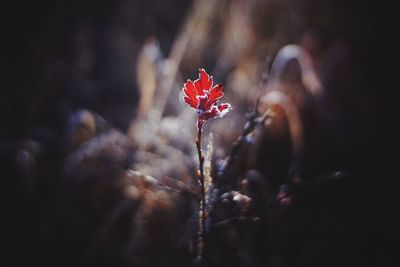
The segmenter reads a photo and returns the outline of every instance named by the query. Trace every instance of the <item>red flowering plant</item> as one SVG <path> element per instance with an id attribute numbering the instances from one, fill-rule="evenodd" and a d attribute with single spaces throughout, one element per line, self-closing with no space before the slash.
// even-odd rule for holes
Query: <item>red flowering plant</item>
<path id="1" fill-rule="evenodd" d="M 208 75 L 202 67 L 199 71 L 199 78 L 193 82 L 194 81 L 189 80 L 184 84 L 183 91 L 183 100 L 189 105 L 193 108 L 197 110 L 198 116 L 198 121 L 197 125 L 199 129 L 201 129 L 205 121 L 211 118 L 223 117 L 231 108 L 231 105 L 228 103 L 218 104 L 219 99 L 224 95 L 223 90 L 223 84 L 218 84 L 213 87 L 213 77 Z"/>
<path id="2" fill-rule="evenodd" d="M 204 162 L 204 157 L 201 148 L 201 138 L 202 128 L 204 124 L 208 119 L 222 117 L 232 108 L 229 103 L 217 104 L 224 94 L 223 91 L 223 84 L 218 84 L 213 87 L 213 79 L 211 75 L 210 77 L 202 67 L 199 71 L 199 78 L 194 81 L 188 79 L 182 89 L 184 102 L 189 105 L 197 111 L 197 137 L 196 144 L 199 161 L 198 179 L 201 191 L 201 196 L 199 216 L 199 225 L 198 260 L 202 262 L 205 240 L 205 228 L 206 214 L 205 195 Z"/>

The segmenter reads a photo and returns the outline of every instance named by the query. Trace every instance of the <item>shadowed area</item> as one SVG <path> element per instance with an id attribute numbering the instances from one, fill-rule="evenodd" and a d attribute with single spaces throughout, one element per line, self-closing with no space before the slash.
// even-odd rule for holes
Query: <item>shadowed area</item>
<path id="1" fill-rule="evenodd" d="M 388 63 L 393 57 L 389 44 L 390 7 L 362 1 L 270 0 L 172 0 L 28 1 L 5 1 L 0 10 L 0 240 L 5 248 L 0 255 L 0 266 L 138 266 L 142 267 L 181 266 L 293 267 L 310 266 L 387 266 L 392 264 L 392 249 L 388 245 L 396 225 L 391 217 L 394 211 L 393 161 L 394 135 L 393 105 L 389 104 L 392 75 Z M 200 189 L 196 176 L 198 166 L 195 142 L 196 132 L 196 111 L 184 103 L 182 89 L 187 80 L 198 79 L 199 68 L 204 68 L 213 78 L 214 84 L 224 83 L 222 103 L 230 103 L 234 108 L 221 119 L 210 119 L 204 123 L 202 147 L 205 155 L 206 211 L 204 257 L 197 261 Z"/>

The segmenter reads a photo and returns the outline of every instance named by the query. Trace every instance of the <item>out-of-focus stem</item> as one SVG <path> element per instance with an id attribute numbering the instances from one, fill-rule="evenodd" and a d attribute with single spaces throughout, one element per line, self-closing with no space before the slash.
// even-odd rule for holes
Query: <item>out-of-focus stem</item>
<path id="1" fill-rule="evenodd" d="M 199 223 L 198 252 L 197 256 L 199 261 L 202 262 L 203 258 L 205 239 L 205 227 L 206 215 L 205 194 L 205 190 L 204 167 L 204 156 L 201 149 L 201 142 L 202 126 L 198 124 L 198 129 L 196 143 L 199 161 L 199 169 L 197 175 L 200 186 L 201 192 L 201 197 L 199 211 Z"/>

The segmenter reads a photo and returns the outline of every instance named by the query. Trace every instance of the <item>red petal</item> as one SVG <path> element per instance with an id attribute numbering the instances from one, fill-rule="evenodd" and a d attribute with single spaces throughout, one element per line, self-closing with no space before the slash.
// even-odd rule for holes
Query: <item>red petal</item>
<path id="1" fill-rule="evenodd" d="M 190 98 L 186 96 L 183 96 L 183 98 L 184 102 L 185 102 L 190 105 L 192 106 L 192 102 Z"/>
<path id="2" fill-rule="evenodd" d="M 222 103 L 224 104 L 220 104 L 218 107 L 219 111 L 222 111 L 226 109 L 230 109 L 231 107 L 232 106 L 228 103 Z"/>
<path id="3" fill-rule="evenodd" d="M 184 93 L 191 98 L 195 96 L 196 96 L 196 92 L 195 87 L 192 81 L 191 80 L 187 80 L 187 81 L 184 85 Z"/>
<path id="4" fill-rule="evenodd" d="M 202 96 L 197 96 L 198 103 L 197 110 L 199 110 L 203 112 L 208 110 L 210 107 L 208 99 L 208 96 L 206 95 Z"/>
<path id="5" fill-rule="evenodd" d="M 190 80 L 188 80 L 184 85 L 183 89 L 184 97 L 184 101 L 196 109 L 198 104 L 198 101 L 196 95 L 196 90 L 194 85 L 192 81 Z M 185 97 L 189 98 L 186 101 Z"/>
<path id="6" fill-rule="evenodd" d="M 217 117 L 219 114 L 220 113 L 216 106 L 213 106 L 211 110 L 207 110 L 207 111 L 200 114 L 199 116 L 199 120 L 205 121 L 211 118 Z"/>
<path id="7" fill-rule="evenodd" d="M 229 103 L 224 103 L 218 106 L 219 113 L 218 116 L 221 117 L 222 117 L 233 108 L 232 107 Z"/>
<path id="8" fill-rule="evenodd" d="M 224 95 L 223 90 L 223 86 L 222 84 L 218 84 L 212 88 L 210 94 L 209 98 L 211 103 L 211 105 L 216 103 L 216 101 L 217 101 Z"/>
<path id="9" fill-rule="evenodd" d="M 209 91 L 211 89 L 213 82 L 212 76 L 209 76 L 206 71 L 202 68 L 200 69 L 199 70 L 199 75 L 201 83 L 203 90 L 205 90 Z"/>
<path id="10" fill-rule="evenodd" d="M 223 117 L 228 111 L 232 109 L 231 105 L 229 103 L 225 103 L 218 106 L 214 105 L 211 108 L 204 112 L 201 112 L 198 117 L 198 127 L 201 128 L 206 120 L 210 119 L 211 118 Z"/>
<path id="11" fill-rule="evenodd" d="M 213 82 L 213 80 L 211 76 L 210 77 L 202 67 L 200 70 L 199 68 L 199 77 L 196 81 L 195 79 L 194 85 L 196 89 L 197 94 L 200 95 L 204 95 L 204 91 L 208 91 L 211 89 Z"/>

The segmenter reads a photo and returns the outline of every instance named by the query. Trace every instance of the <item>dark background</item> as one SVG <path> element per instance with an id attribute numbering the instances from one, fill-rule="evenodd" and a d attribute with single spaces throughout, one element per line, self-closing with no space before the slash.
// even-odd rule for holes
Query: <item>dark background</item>
<path id="1" fill-rule="evenodd" d="M 135 118 L 140 97 L 136 79 L 136 63 L 138 52 L 147 38 L 152 36 L 157 38 L 164 53 L 168 54 L 192 3 L 184 0 L 110 1 L 16 1 L 2 1 L 0 8 L 0 121 L 1 162 L 0 175 L 1 209 L 0 240 L 2 244 L 0 266 L 17 266 L 54 264 L 52 260 L 43 260 L 44 255 L 51 257 L 68 257 L 68 252 L 51 255 L 49 244 L 58 244 L 59 240 L 42 240 L 37 235 L 36 213 L 46 212 L 46 204 L 34 209 L 20 188 L 26 186 L 20 179 L 21 175 L 15 150 L 21 140 L 31 138 L 44 142 L 46 148 L 36 173 L 45 178 L 43 192 L 36 192 L 42 203 L 51 203 L 53 196 L 46 191 L 58 182 L 50 178 L 61 168 L 65 152 L 63 139 L 67 131 L 65 123 L 72 112 L 79 108 L 86 108 L 96 112 L 121 131 L 126 131 L 131 121 Z M 284 2 L 302 10 L 304 27 L 313 29 L 322 48 L 328 50 L 334 41 L 343 40 L 350 46 L 352 61 L 348 64 L 344 62 L 339 68 L 349 67 L 355 76 L 347 77 L 346 72 L 332 77 L 329 84 L 332 88 L 343 86 L 336 80 L 353 82 L 342 90 L 331 89 L 332 102 L 338 103 L 342 126 L 346 130 L 336 129 L 344 164 L 353 175 L 353 186 L 358 202 L 356 212 L 348 217 L 352 226 L 348 243 L 341 248 L 332 245 L 330 255 L 335 255 L 353 266 L 388 266 L 392 264 L 394 231 L 397 226 L 393 218 L 397 211 L 397 188 L 393 185 L 397 178 L 396 163 L 392 163 L 398 156 L 390 154 L 397 139 L 394 133 L 398 119 L 393 117 L 396 101 L 391 92 L 398 88 L 391 70 L 396 69 L 395 52 L 391 47 L 391 23 L 390 7 L 383 3 L 359 1 L 326 1 L 304 0 Z M 255 28 L 260 36 L 269 35 L 269 13 L 261 9 L 258 17 L 254 17 Z M 288 261 L 287 266 L 309 266 L 299 263 Z M 295 35 L 288 37 L 288 42 L 297 39 Z M 306 248 L 296 253 L 308 253 Z M 340 261 L 331 260 L 334 267 Z M 58 247 L 68 250 L 68 245 Z M 204 64 L 212 65 L 212 60 Z M 188 74 L 192 70 L 182 70 Z M 340 154 L 331 157 L 340 158 Z"/>

